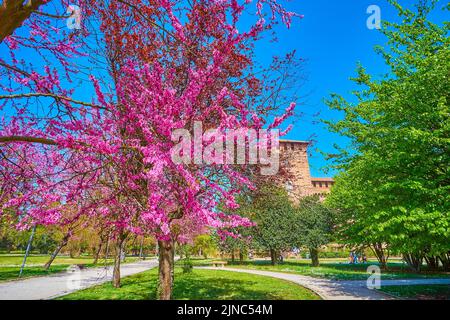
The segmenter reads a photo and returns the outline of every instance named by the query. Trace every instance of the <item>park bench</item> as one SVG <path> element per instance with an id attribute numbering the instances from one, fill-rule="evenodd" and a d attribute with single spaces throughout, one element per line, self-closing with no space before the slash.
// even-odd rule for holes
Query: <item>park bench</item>
<path id="1" fill-rule="evenodd" d="M 224 268 L 227 263 L 226 261 L 212 261 L 211 263 L 213 267 L 219 267 Z"/>

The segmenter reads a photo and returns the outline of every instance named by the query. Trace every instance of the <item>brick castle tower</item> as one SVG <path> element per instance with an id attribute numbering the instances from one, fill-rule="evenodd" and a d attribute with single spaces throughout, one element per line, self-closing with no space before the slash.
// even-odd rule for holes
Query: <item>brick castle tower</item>
<path id="1" fill-rule="evenodd" d="M 280 166 L 284 168 L 288 173 L 289 176 L 285 182 L 285 186 L 291 198 L 296 203 L 300 198 L 311 195 L 318 195 L 323 199 L 330 190 L 335 181 L 331 178 L 311 178 L 308 157 L 308 149 L 310 142 L 291 140 L 280 140 Z"/>

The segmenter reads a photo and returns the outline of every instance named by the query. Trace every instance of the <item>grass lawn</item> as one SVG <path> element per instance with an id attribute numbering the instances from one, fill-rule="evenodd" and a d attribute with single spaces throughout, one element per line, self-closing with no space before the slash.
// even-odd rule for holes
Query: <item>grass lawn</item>
<path id="1" fill-rule="evenodd" d="M 92 264 L 94 258 L 90 256 L 81 256 L 76 258 L 72 258 L 68 256 L 57 256 L 52 264 L 57 265 L 61 265 L 84 264 Z M 0 257 L 0 267 L 5 266 L 21 266 L 23 259 L 24 254 L 2 254 Z M 50 255 L 30 255 L 27 259 L 27 265 L 32 266 L 43 266 L 49 259 Z M 99 263 L 105 263 L 104 259 L 99 259 Z M 112 259 L 108 259 L 108 262 L 114 261 Z"/>
<path id="2" fill-rule="evenodd" d="M 38 276 L 43 276 L 59 272 L 65 271 L 68 266 L 66 265 L 57 265 L 49 267 L 51 268 L 47 271 L 43 269 L 43 268 L 39 266 L 25 267 L 22 275 L 21 279 Z M 20 267 L 0 267 L 0 282 L 5 281 L 19 279 Z"/>
<path id="3" fill-rule="evenodd" d="M 368 276 L 366 272 L 368 266 L 378 264 L 374 261 L 370 261 L 366 264 L 351 265 L 345 262 L 345 259 L 320 259 L 321 266 L 315 268 L 311 267 L 309 260 L 285 260 L 283 263 L 272 266 L 269 260 L 257 260 L 245 261 L 242 263 L 232 263 L 228 260 L 228 267 L 264 270 L 270 271 L 294 273 L 315 277 L 339 280 L 366 280 Z M 450 278 L 450 273 L 423 272 L 419 274 L 411 272 L 402 262 L 392 262 L 388 264 L 388 271 L 382 271 L 382 279 L 397 279 L 420 278 Z M 193 265 L 207 265 L 215 259 L 192 259 Z M 182 263 L 180 260 L 178 263 Z"/>
<path id="4" fill-rule="evenodd" d="M 173 298 L 180 300 L 224 300 L 228 299 L 237 300 L 316 300 L 321 298 L 311 291 L 296 284 L 282 280 L 268 277 L 239 273 L 216 270 L 202 270 L 194 269 L 192 273 L 183 274 L 180 268 L 176 268 Z M 118 289 L 113 288 L 110 282 L 108 283 L 73 293 L 58 299 L 65 300 L 156 300 L 157 272 L 156 268 L 139 274 L 124 278 L 122 282 L 122 287 Z"/>
<path id="5" fill-rule="evenodd" d="M 428 300 L 450 300 L 450 285 L 412 285 L 410 286 L 383 286 L 380 291 L 387 293 L 402 299 Z"/>
<path id="6" fill-rule="evenodd" d="M 43 276 L 58 272 L 61 272 L 66 270 L 68 266 L 76 264 L 82 264 L 88 267 L 96 266 L 93 264 L 93 257 L 85 256 L 75 258 L 71 258 L 67 256 L 63 256 L 57 257 L 48 271 L 43 269 L 44 264 L 48 261 L 50 255 L 32 255 L 27 258 L 27 263 L 22 274 L 22 278 L 38 276 Z M 0 282 L 2 281 L 18 279 L 20 269 L 23 259 L 23 255 L 15 254 L 2 254 L 0 257 Z M 97 266 L 101 266 L 105 264 L 105 259 L 99 259 Z M 134 257 L 128 257 L 125 262 L 132 262 L 138 259 Z M 113 259 L 108 259 L 107 262 L 109 264 L 113 263 Z"/>

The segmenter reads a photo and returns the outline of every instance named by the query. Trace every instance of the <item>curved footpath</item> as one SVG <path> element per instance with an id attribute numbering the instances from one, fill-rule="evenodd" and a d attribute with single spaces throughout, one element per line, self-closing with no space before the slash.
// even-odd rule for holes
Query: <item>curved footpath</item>
<path id="1" fill-rule="evenodd" d="M 197 267 L 203 269 L 220 270 L 253 274 L 272 277 L 289 281 L 296 283 L 313 291 L 326 300 L 389 300 L 394 298 L 374 290 L 368 289 L 366 281 L 356 280 L 350 280 L 340 281 L 310 277 L 292 273 L 285 273 L 259 270 L 231 268 L 227 267 L 222 268 L 206 267 Z M 406 279 L 404 280 L 382 280 L 380 284 L 386 286 L 403 285 L 421 285 L 446 284 L 450 285 L 450 279 Z"/>
<path id="2" fill-rule="evenodd" d="M 50 299 L 112 280 L 112 266 L 107 267 L 89 268 L 78 271 L 79 273 L 70 273 L 66 272 L 56 273 L 52 275 L 4 282 L 0 283 L 0 300 L 29 300 Z M 284 273 L 249 269 L 227 268 L 197 267 L 203 269 L 220 270 L 253 274 L 272 277 L 289 281 L 296 283 L 315 292 L 324 299 L 329 300 L 383 300 L 392 298 L 377 291 L 366 288 L 366 281 L 337 281 L 326 279 L 315 278 L 291 273 Z M 121 269 L 121 276 L 124 277 L 136 274 L 153 268 L 158 265 L 157 259 L 151 259 L 134 263 L 122 264 Z M 382 280 L 381 285 L 407 285 L 446 284 L 450 285 L 450 279 L 408 279 L 406 280 Z M 78 285 L 76 287 L 72 286 L 74 282 Z"/>
<path id="3" fill-rule="evenodd" d="M 33 300 L 50 299 L 90 287 L 94 285 L 101 284 L 112 280 L 113 266 L 99 267 L 82 269 L 77 273 L 61 272 L 46 276 L 35 277 L 26 279 L 9 281 L 0 283 L 0 300 Z M 133 275 L 156 267 L 158 264 L 158 259 L 151 259 L 132 263 L 126 263 L 121 265 L 121 277 Z"/>

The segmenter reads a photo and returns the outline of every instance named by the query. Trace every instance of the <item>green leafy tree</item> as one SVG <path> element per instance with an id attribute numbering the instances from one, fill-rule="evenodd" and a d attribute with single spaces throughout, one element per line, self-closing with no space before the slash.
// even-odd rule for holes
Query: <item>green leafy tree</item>
<path id="1" fill-rule="evenodd" d="M 54 250 L 58 246 L 59 233 L 56 228 L 47 228 L 40 225 L 36 230 L 33 240 L 32 247 L 41 254 L 48 254 Z"/>
<path id="2" fill-rule="evenodd" d="M 234 237 L 229 236 L 224 239 L 216 235 L 215 237 L 217 245 L 221 252 L 228 253 L 231 257 L 231 261 L 234 263 L 236 260 L 236 252 L 240 253 L 239 254 L 239 261 L 243 262 L 245 257 L 248 253 L 252 243 L 250 233 L 251 235 L 251 229 L 245 228 L 238 228 L 235 232 L 236 236 Z"/>
<path id="3" fill-rule="evenodd" d="M 312 196 L 301 199 L 298 207 L 297 214 L 298 232 L 296 233 L 299 245 L 309 249 L 313 267 L 319 266 L 319 248 L 324 245 L 330 243 L 333 229 L 333 211 L 321 202 L 318 196 Z"/>
<path id="4" fill-rule="evenodd" d="M 364 188 L 360 187 L 368 182 L 357 175 L 352 175 L 353 169 L 349 171 L 342 173 L 336 178 L 336 182 L 332 189 L 331 194 L 326 198 L 325 203 L 329 206 L 336 208 L 335 221 L 336 226 L 335 231 L 336 238 L 345 244 L 355 247 L 370 247 L 374 253 L 382 267 L 386 268 L 387 263 L 389 256 L 390 243 L 388 243 L 388 235 L 382 228 L 381 220 L 385 216 L 376 208 L 371 206 L 371 204 L 383 202 L 378 198 L 380 195 L 369 188 Z"/>
<path id="5" fill-rule="evenodd" d="M 266 185 L 261 187 L 258 191 L 253 193 L 251 197 L 252 200 L 249 208 L 253 213 L 253 220 L 256 224 L 252 231 L 252 237 L 256 245 L 261 248 L 270 252 L 272 265 L 276 263 L 281 252 L 287 250 L 291 249 L 296 245 L 298 232 L 296 220 L 297 219 L 295 210 L 291 202 L 285 189 L 271 185 Z"/>
<path id="6" fill-rule="evenodd" d="M 201 235 L 197 236 L 194 240 L 193 248 L 193 252 L 204 257 L 204 259 L 208 259 L 208 258 L 216 253 L 218 248 L 217 249 L 216 243 L 212 236 L 207 234 L 203 235 Z"/>
<path id="7" fill-rule="evenodd" d="M 389 74 L 380 79 L 376 79 L 367 73 L 363 67 L 359 66 L 354 80 L 362 89 L 354 93 L 357 102 L 351 104 L 341 96 L 334 94 L 328 104 L 331 108 L 344 112 L 344 118 L 334 123 L 327 122 L 331 130 L 349 138 L 351 142 L 351 151 L 341 150 L 335 158 L 335 166 L 344 172 L 337 177 L 335 186 L 326 202 L 340 209 L 341 217 L 341 235 L 353 242 L 369 243 L 382 263 L 386 263 L 386 248 L 402 254 L 412 269 L 419 270 L 423 259 L 435 262 L 439 259 L 445 267 L 449 268 L 450 238 L 450 111 L 449 106 L 450 80 L 449 22 L 439 25 L 428 20 L 429 13 L 434 9 L 436 1 L 419 1 L 414 9 L 405 8 L 392 0 L 391 4 L 397 8 L 402 23 L 385 22 L 381 31 L 388 39 L 387 46 L 375 48 L 381 54 L 390 70 Z"/>

